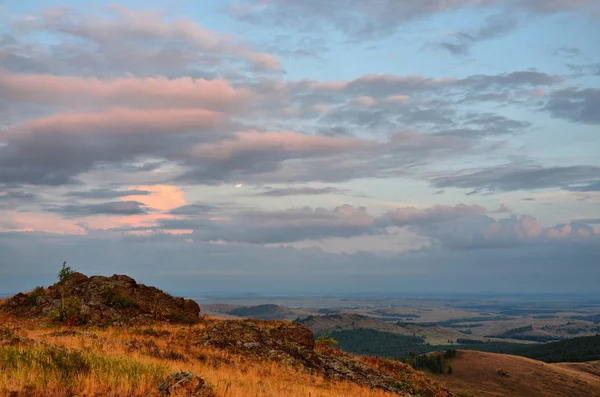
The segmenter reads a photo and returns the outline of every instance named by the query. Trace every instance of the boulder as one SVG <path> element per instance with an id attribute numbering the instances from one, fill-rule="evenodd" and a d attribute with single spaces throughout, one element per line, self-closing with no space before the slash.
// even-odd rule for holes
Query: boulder
<path id="1" fill-rule="evenodd" d="M 158 388 L 159 392 L 164 395 L 175 396 L 189 396 L 212 397 L 216 397 L 213 388 L 205 382 L 206 381 L 190 372 L 177 372 L 169 375 L 166 379 Z"/>

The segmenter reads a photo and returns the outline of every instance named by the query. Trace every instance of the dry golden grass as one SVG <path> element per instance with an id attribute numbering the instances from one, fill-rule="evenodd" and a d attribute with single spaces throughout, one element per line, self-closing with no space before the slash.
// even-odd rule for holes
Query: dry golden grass
<path id="1" fill-rule="evenodd" d="M 441 384 L 445 385 L 449 390 L 464 396 L 495 397 L 600 397 L 600 377 L 570 368 L 565 368 L 561 365 L 549 364 L 522 357 L 474 351 L 458 351 L 456 358 L 452 360 L 453 373 L 449 375 L 438 375 L 432 374 L 431 377 Z"/>
<path id="2" fill-rule="evenodd" d="M 595 376 L 600 377 L 600 361 L 590 361 L 592 362 L 570 363 L 561 363 L 553 364 L 559 367 L 572 369 L 581 372 L 587 373 Z"/>
<path id="3" fill-rule="evenodd" d="M 111 327 L 103 329 L 70 329 L 62 327 L 41 327 L 32 323 L 16 322 L 0 317 L 0 322 L 4 327 L 0 333 L 0 395 L 57 396 L 61 395 L 102 396 L 157 395 L 156 388 L 162 379 L 171 372 L 190 371 L 200 376 L 213 386 L 218 396 L 237 397 L 261 396 L 318 397 L 383 397 L 391 394 L 344 382 L 330 381 L 284 364 L 268 361 L 259 362 L 241 355 L 232 355 L 221 351 L 180 342 L 176 336 L 178 331 L 190 328 L 174 325 L 154 326 L 150 332 L 140 328 Z M 203 328 L 202 324 L 192 328 Z"/>

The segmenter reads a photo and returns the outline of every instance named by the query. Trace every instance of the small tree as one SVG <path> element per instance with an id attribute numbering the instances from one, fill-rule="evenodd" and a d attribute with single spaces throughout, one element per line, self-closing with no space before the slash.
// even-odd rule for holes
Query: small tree
<path id="1" fill-rule="evenodd" d="M 74 272 L 69 265 L 68 267 L 66 261 L 64 261 L 62 267 L 62 268 L 59 272 L 58 277 L 60 282 L 61 282 L 69 278 Z"/>
<path id="2" fill-rule="evenodd" d="M 58 289 L 61 297 L 61 303 L 60 314 L 61 322 L 66 317 L 66 313 L 67 309 L 65 303 L 64 288 L 62 282 L 66 280 L 74 273 L 70 266 L 67 266 L 67 262 L 63 261 L 62 267 L 58 275 L 59 282 L 60 284 Z"/>

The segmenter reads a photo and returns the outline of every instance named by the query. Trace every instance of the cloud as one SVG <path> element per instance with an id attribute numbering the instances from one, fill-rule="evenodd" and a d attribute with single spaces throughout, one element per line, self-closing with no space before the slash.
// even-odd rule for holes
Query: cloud
<path id="1" fill-rule="evenodd" d="M 40 197 L 36 194 L 25 191 L 19 190 L 10 190 L 5 192 L 0 192 L 0 202 L 3 201 L 35 201 Z"/>
<path id="2" fill-rule="evenodd" d="M 171 79 L 163 76 L 142 78 L 133 76 L 113 79 L 102 79 L 71 76 L 58 76 L 43 74 L 13 74 L 0 70 L 0 90 L 4 100 L 50 106 L 66 106 L 71 108 L 86 105 L 104 106 L 113 108 L 118 106 L 144 108 L 202 108 L 216 111 L 235 108 L 252 97 L 247 90 L 234 88 L 227 81 L 220 79 L 207 80 L 182 77 Z"/>
<path id="3" fill-rule="evenodd" d="M 584 183 L 583 185 L 571 186 L 568 187 L 567 190 L 578 192 L 600 192 L 600 181 L 596 181 L 588 184 Z"/>
<path id="4" fill-rule="evenodd" d="M 413 207 L 405 208 L 399 208 L 392 211 L 388 211 L 385 215 L 384 222 L 387 221 L 392 225 L 401 227 L 410 225 L 413 226 L 419 226 L 448 221 L 475 214 L 482 214 L 486 212 L 486 209 L 477 205 L 469 205 L 459 204 L 455 206 L 437 205 L 431 208 L 423 209 L 417 209 Z"/>
<path id="5" fill-rule="evenodd" d="M 344 205 L 331 210 L 320 208 L 313 209 L 309 207 L 268 212 L 264 211 L 246 211 L 237 213 L 221 221 L 215 222 L 211 228 L 194 230 L 193 237 L 202 241 L 212 241 L 241 242 L 259 244 L 285 243 L 308 240 L 317 240 L 330 237 L 348 237 L 368 234 L 375 230 L 375 220 L 364 208 Z"/>
<path id="6" fill-rule="evenodd" d="M 266 174 L 280 171 L 284 162 L 297 160 L 305 162 L 317 158 L 326 158 L 351 154 L 367 153 L 372 148 L 376 147 L 378 143 L 352 138 L 317 136 L 288 131 L 280 132 L 271 132 L 243 131 L 235 134 L 235 139 L 216 142 L 202 143 L 191 148 L 187 154 L 189 159 L 188 163 L 191 169 L 177 179 L 199 183 L 218 182 L 232 180 L 243 175 L 247 178 L 254 176 L 258 178 Z M 313 174 L 309 179 L 314 180 L 317 176 Z M 286 182 L 284 179 L 277 182 Z"/>
<path id="7" fill-rule="evenodd" d="M 123 216 L 147 214 L 148 210 L 143 203 L 136 201 L 113 201 L 99 204 L 71 204 L 53 208 L 48 208 L 47 211 L 58 213 L 68 218 L 82 218 L 95 215 L 116 215 Z"/>
<path id="8" fill-rule="evenodd" d="M 583 53 L 580 49 L 573 47 L 563 46 L 558 48 L 553 51 L 553 55 L 558 56 L 560 56 L 566 58 L 577 58 L 582 57 Z"/>
<path id="9" fill-rule="evenodd" d="M 30 36 L 42 32 L 60 42 L 62 45 L 47 48 L 49 54 L 45 57 L 32 53 L 33 62 L 45 63 L 56 72 L 90 70 L 98 74 L 131 73 L 150 75 L 158 73 L 163 74 L 179 70 L 193 71 L 208 67 L 231 66 L 241 62 L 256 70 L 274 72 L 282 71 L 281 63 L 275 56 L 254 50 L 248 43 L 236 39 L 229 35 L 217 33 L 187 19 L 168 19 L 166 14 L 156 11 L 141 11 L 129 9 L 119 5 L 112 5 L 103 13 L 91 14 L 81 13 L 72 8 L 56 8 L 47 10 L 41 14 L 13 22 L 13 29 L 23 36 Z M 60 61 L 68 58 L 68 62 Z"/>
<path id="10" fill-rule="evenodd" d="M 600 114 L 597 109 L 600 108 L 600 89 L 594 88 L 587 88 L 583 89 L 573 88 L 569 88 L 560 90 L 551 93 L 547 102 L 543 107 L 543 110 L 547 111 L 554 117 L 564 119 L 578 123 L 591 124 L 600 124 Z"/>
<path id="11" fill-rule="evenodd" d="M 207 204 L 197 203 L 195 204 L 190 204 L 174 208 L 169 211 L 169 214 L 174 215 L 194 215 L 203 214 L 215 210 L 217 207 Z"/>
<path id="12" fill-rule="evenodd" d="M 100 233 L 83 236 L 68 236 L 44 233 L 0 233 L 0 291 L 15 292 L 32 289 L 36 285 L 49 285 L 55 281 L 56 272 L 47 266 L 55 262 L 57 271 L 65 258 L 77 270 L 89 274 L 125 273 L 144 283 L 182 295 L 194 296 L 201 295 L 231 296 L 235 294 L 253 293 L 289 296 L 305 294 L 319 295 L 336 293 L 345 296 L 381 294 L 397 295 L 399 288 L 406 294 L 449 293 L 521 293 L 526 290 L 532 293 L 598 292 L 599 270 L 597 264 L 600 248 L 599 244 L 580 244 L 565 239 L 561 244 L 518 245 L 511 249 L 489 247 L 484 253 L 474 249 L 439 250 L 435 248 L 390 256 L 380 256 L 362 252 L 351 254 L 330 254 L 317 249 L 300 249 L 237 244 L 213 244 L 190 240 L 190 236 L 177 236 L 161 234 L 128 236 Z"/>
<path id="13" fill-rule="evenodd" d="M 515 30 L 519 20 L 513 15 L 506 13 L 502 14 L 495 14 L 486 18 L 483 26 L 476 31 L 469 33 L 462 32 L 454 33 L 454 42 L 440 42 L 434 43 L 435 46 L 448 52 L 453 55 L 463 56 L 468 55 L 472 46 L 482 41 L 499 38 L 505 36 Z"/>
<path id="14" fill-rule="evenodd" d="M 536 218 L 528 215 L 517 216 L 496 220 L 483 214 L 470 217 L 464 217 L 454 221 L 438 223 L 419 227 L 420 232 L 439 241 L 444 247 L 452 249 L 483 249 L 508 248 L 523 245 L 550 245 L 559 243 L 600 244 L 600 228 L 577 222 L 549 227 L 543 227 Z"/>
<path id="15" fill-rule="evenodd" d="M 15 129 L 9 129 L 0 135 L 12 140 L 17 140 L 25 134 L 30 134 L 36 136 L 55 134 L 60 136 L 75 134 L 101 134 L 121 136 L 128 134 L 158 134 L 167 132 L 172 134 L 185 132 L 212 129 L 222 122 L 222 114 L 202 109 L 170 109 L 136 110 L 124 108 L 115 108 L 102 113 L 65 113 L 34 121 Z"/>
<path id="16" fill-rule="evenodd" d="M 138 196 L 151 195 L 153 192 L 146 190 L 133 189 L 127 190 L 115 190 L 103 188 L 99 188 L 86 191 L 70 191 L 64 194 L 68 197 L 75 197 L 87 199 L 112 199 L 131 196 Z"/>
<path id="17" fill-rule="evenodd" d="M 145 156 L 167 158 L 185 152 L 191 138 L 195 142 L 206 138 L 207 134 L 214 132 L 222 119 L 220 114 L 200 109 L 158 109 L 146 111 L 129 109 L 112 109 L 103 113 L 67 113 L 49 117 L 4 130 L 0 132 L 0 140 L 4 140 L 4 146 L 0 146 L 0 183 L 24 183 L 40 185 L 57 185 L 77 183 L 76 177 L 84 172 L 89 171 L 102 164 L 115 164 L 131 162 Z M 144 135 L 144 139 L 139 139 L 139 135 Z"/>
<path id="18" fill-rule="evenodd" d="M 23 183 L 39 185 L 77 184 L 81 174 L 100 169 L 110 169 L 134 172 L 151 164 L 149 171 L 164 168 L 184 171 L 180 176 L 152 174 L 158 184 L 167 181 L 208 184 L 243 178 L 258 183 L 275 183 L 323 181 L 329 183 L 364 177 L 395 177 L 434 160 L 460 155 L 476 150 L 478 140 L 488 136 L 519 133 L 527 129 L 529 124 L 492 113 L 464 114 L 451 98 L 467 101 L 480 100 L 482 95 L 494 95 L 500 89 L 507 97 L 486 99 L 505 103 L 526 88 L 559 84 L 560 77 L 532 71 L 522 71 L 496 75 L 474 75 L 459 79 L 384 74 L 364 75 L 348 81 L 327 81 L 305 80 L 286 82 L 264 79 L 235 87 L 223 80 L 155 77 L 151 78 L 129 77 L 110 79 L 0 73 L 0 86 L 10 107 L 22 111 L 16 124 L 1 132 L 0 183 Z M 39 105 L 42 115 L 32 120 L 28 109 Z M 269 119 L 280 132 L 263 129 L 263 119 Z M 381 139 L 352 138 L 352 136 L 381 135 Z M 432 133 L 400 132 L 409 129 Z"/>
<path id="19" fill-rule="evenodd" d="M 279 132 L 269 132 L 261 133 L 256 131 L 238 132 L 235 140 L 212 143 L 200 144 L 192 149 L 192 155 L 196 157 L 207 158 L 218 160 L 229 160 L 233 158 L 246 156 L 255 153 L 268 155 L 273 152 L 286 153 L 290 157 L 318 155 L 363 149 L 369 146 L 369 142 L 351 138 L 342 138 L 307 135 L 289 131 Z"/>
<path id="20" fill-rule="evenodd" d="M 585 166 L 581 165 L 545 167 L 537 166 L 526 167 L 510 164 L 497 166 L 480 169 L 463 171 L 431 178 L 432 185 L 437 188 L 444 188 L 453 187 L 471 189 L 478 191 L 507 191 L 557 188 L 569 190 L 579 190 L 588 188 L 592 189 L 597 184 L 600 173 L 600 168 L 595 166 Z"/>
<path id="21" fill-rule="evenodd" d="M 271 189 L 264 192 L 258 194 L 258 196 L 273 197 L 298 196 L 296 195 L 315 195 L 338 194 L 344 194 L 348 191 L 346 190 L 333 187 L 314 188 L 306 186 L 301 187 L 291 187 L 287 188 Z"/>
<path id="22" fill-rule="evenodd" d="M 25 190 L 17 189 L 3 189 L 0 185 L 0 211 L 5 210 L 14 210 L 27 205 L 37 203 L 41 200 L 41 196 L 39 194 L 30 192 Z"/>
<path id="23" fill-rule="evenodd" d="M 445 13 L 449 13 L 462 9 L 502 10 L 504 14 L 513 14 L 520 11 L 539 14 L 549 14 L 572 10 L 586 10 L 594 4 L 594 0 L 554 0 L 550 1 L 542 0 L 435 0 L 416 2 L 392 0 L 386 0 L 366 3 L 360 0 L 346 0 L 343 6 L 317 0 L 291 1 L 275 1 L 248 0 L 240 2 L 229 6 L 230 13 L 240 20 L 255 24 L 261 24 L 271 21 L 284 26 L 309 31 L 319 28 L 333 28 L 356 40 L 368 40 L 394 34 L 398 28 L 410 21 L 426 18 Z M 492 35 L 484 27 L 482 34 Z M 494 31 L 494 26 L 486 28 Z"/>

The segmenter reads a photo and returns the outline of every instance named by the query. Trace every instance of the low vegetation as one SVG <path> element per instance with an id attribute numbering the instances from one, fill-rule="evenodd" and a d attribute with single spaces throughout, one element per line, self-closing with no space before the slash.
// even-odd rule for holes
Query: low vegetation
<path id="1" fill-rule="evenodd" d="M 402 360 L 416 369 L 425 369 L 432 373 L 443 374 L 452 374 L 453 370 L 452 369 L 451 360 L 456 357 L 457 352 L 453 349 L 449 349 L 444 352 L 439 352 L 421 355 L 418 355 L 414 352 L 409 352 Z"/>
<path id="2" fill-rule="evenodd" d="M 408 352 L 413 351 L 420 354 L 435 350 L 435 348 L 425 343 L 425 340 L 419 336 L 410 336 L 368 329 L 359 329 L 355 330 L 333 331 L 328 334 L 339 343 L 339 347 L 343 350 L 354 354 L 390 357 L 400 359 L 404 357 Z"/>

